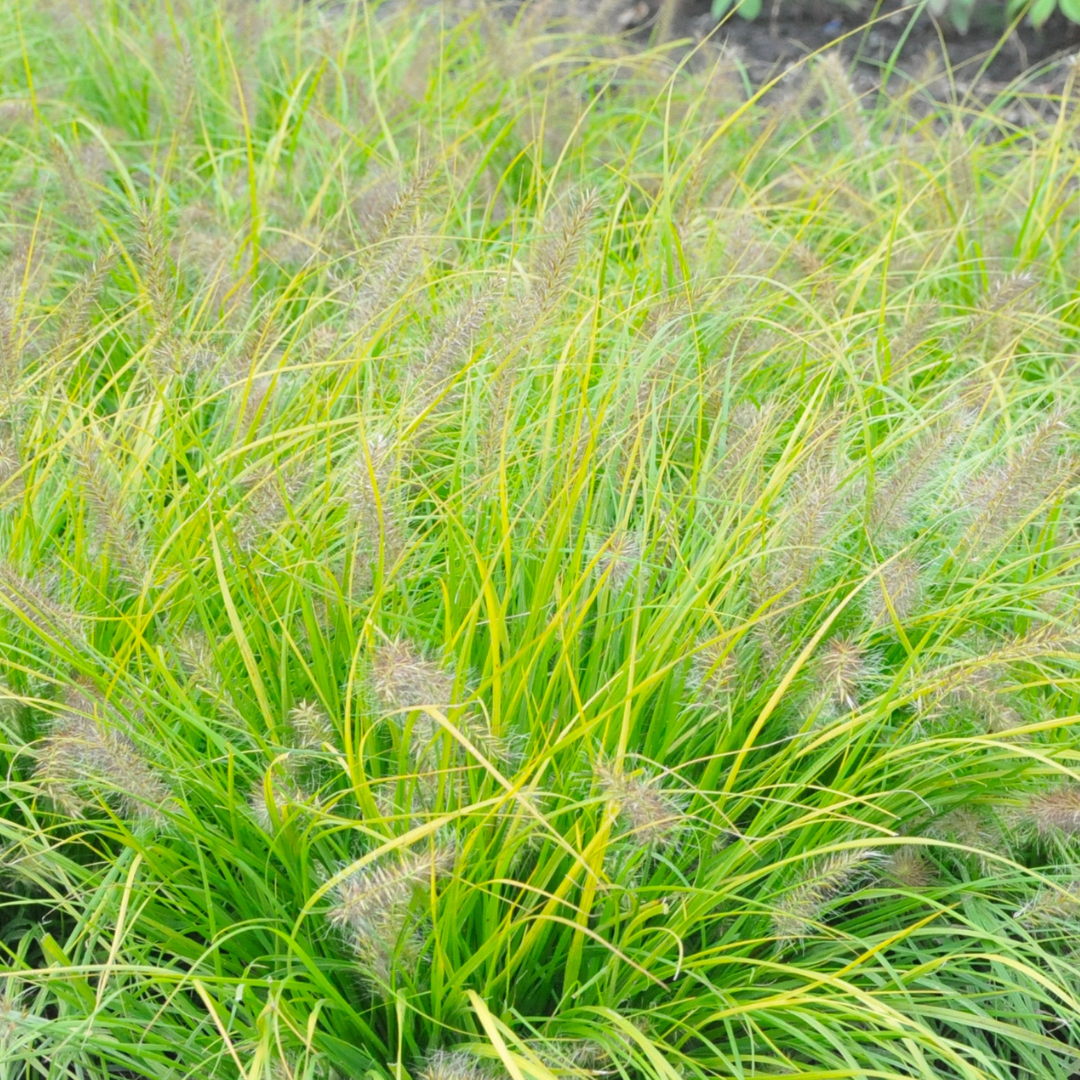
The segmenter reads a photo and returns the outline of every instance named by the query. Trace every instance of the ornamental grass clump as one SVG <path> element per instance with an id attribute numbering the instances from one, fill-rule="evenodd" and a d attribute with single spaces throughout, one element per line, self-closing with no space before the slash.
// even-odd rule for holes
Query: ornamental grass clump
<path id="1" fill-rule="evenodd" d="M 129 5 L 40 0 L 0 23 L 0 1080 L 497 1080 L 570 1076 L 710 1080 L 771 1076 L 959 1080 L 1071 1080 L 1080 1068 L 1076 894 L 1080 382 L 1076 380 L 1075 80 L 1059 93 L 1051 61 L 1031 120 L 1019 131 L 1010 90 L 940 101 L 938 76 L 909 73 L 865 94 L 829 59 L 791 93 L 761 85 L 712 44 L 640 46 L 545 25 L 540 4 L 510 20 L 486 5 L 240 4 Z"/>

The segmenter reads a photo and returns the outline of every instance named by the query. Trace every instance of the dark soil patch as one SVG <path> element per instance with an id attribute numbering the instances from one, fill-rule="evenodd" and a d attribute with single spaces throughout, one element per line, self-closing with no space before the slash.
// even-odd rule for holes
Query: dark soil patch
<path id="1" fill-rule="evenodd" d="M 753 23 L 732 15 L 718 25 L 710 13 L 710 0 L 684 0 L 672 26 L 676 33 L 699 40 L 708 39 L 733 45 L 755 81 L 765 80 L 834 41 L 862 75 L 880 78 L 899 46 L 895 69 L 906 73 L 926 72 L 935 57 L 942 72 L 951 70 L 960 89 L 967 89 L 975 80 L 986 89 L 1002 88 L 1017 80 L 1049 91 L 1064 83 L 1064 59 L 1080 50 L 1080 27 L 1058 13 L 1038 31 L 1025 23 L 1009 34 L 1004 26 L 974 25 L 966 35 L 959 35 L 947 21 L 937 22 L 924 14 L 912 23 L 913 9 L 893 0 L 887 0 L 876 10 L 858 14 L 833 1 L 817 0 L 795 4 L 778 2 L 771 18 L 769 0 L 761 17 Z"/>

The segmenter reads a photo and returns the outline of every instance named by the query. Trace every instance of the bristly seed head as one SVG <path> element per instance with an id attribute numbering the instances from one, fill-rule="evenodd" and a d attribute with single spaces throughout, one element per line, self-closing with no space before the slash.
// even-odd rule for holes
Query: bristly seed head
<path id="1" fill-rule="evenodd" d="M 952 858 L 961 860 L 974 859 L 982 872 L 986 871 L 990 862 L 990 856 L 1001 851 L 1005 845 L 1005 840 L 996 818 L 988 809 L 977 804 L 965 804 L 957 807 L 931 822 L 925 831 L 926 835 L 944 840 L 965 850 L 948 849 L 947 854 Z"/>
<path id="2" fill-rule="evenodd" d="M 328 916 L 332 926 L 358 931 L 380 922 L 385 913 L 408 906 L 416 892 L 428 889 L 432 882 L 452 873 L 456 856 L 454 843 L 447 842 L 429 851 L 408 854 L 399 859 L 389 856 L 357 871 L 336 886 L 334 893 L 335 903 Z"/>
<path id="3" fill-rule="evenodd" d="M 932 886 L 936 877 L 936 869 L 933 863 L 917 845 L 908 844 L 893 849 L 885 861 L 883 871 L 885 876 L 900 886 L 913 890 L 919 890 Z"/>
<path id="4" fill-rule="evenodd" d="M 301 461 L 282 468 L 262 470 L 247 482 L 248 490 L 239 512 L 234 518 L 233 529 L 238 547 L 246 554 L 253 553 L 264 539 L 288 520 L 290 508 L 299 500 L 311 476 L 311 467 Z"/>
<path id="5" fill-rule="evenodd" d="M 847 513 L 857 486 L 845 483 L 849 466 L 828 460 L 828 447 L 809 452 L 809 460 L 791 481 L 787 516 L 777 526 L 781 544 L 771 555 L 767 588 L 772 595 L 783 595 L 788 603 L 798 600 L 819 566 L 825 553 L 826 542 Z"/>
<path id="6" fill-rule="evenodd" d="M 691 661 L 690 684 L 695 691 L 695 705 L 715 705 L 722 702 L 734 692 L 735 688 L 736 661 L 733 653 L 721 642 L 713 641 L 700 644 Z"/>
<path id="7" fill-rule="evenodd" d="M 655 781 L 618 772 L 606 762 L 600 761 L 594 766 L 603 795 L 617 805 L 619 814 L 628 828 L 627 839 L 647 850 L 660 850 L 676 846 L 687 823 L 687 817 L 675 798 L 661 788 Z"/>
<path id="8" fill-rule="evenodd" d="M 445 708 L 453 702 L 455 680 L 453 672 L 426 658 L 407 639 L 395 638 L 378 644 L 373 653 L 371 663 L 372 686 L 379 701 L 387 709 L 414 708 L 424 705 Z"/>
<path id="9" fill-rule="evenodd" d="M 249 797 L 248 804 L 252 815 L 262 831 L 271 834 L 286 820 L 291 809 L 307 807 L 317 809 L 319 804 L 318 798 L 305 793 L 287 773 L 275 772 L 270 779 L 270 788 L 273 801 L 273 813 L 267 800 L 265 780 L 254 785 Z"/>
<path id="10" fill-rule="evenodd" d="M 827 702 L 836 709 L 855 709 L 872 673 L 866 654 L 860 646 L 849 639 L 837 637 L 829 640 L 815 663 L 815 671 L 820 691 Z"/>
<path id="11" fill-rule="evenodd" d="M 902 624 L 909 620 L 920 608 L 923 602 L 922 569 L 918 561 L 910 556 L 900 556 L 883 566 L 876 582 L 867 586 L 866 599 L 866 612 L 871 621 L 871 631 L 891 624 L 893 612 L 897 621 Z"/>
<path id="12" fill-rule="evenodd" d="M 83 793 L 103 789 L 100 794 L 116 803 L 126 816 L 161 823 L 165 809 L 174 805 L 171 791 L 143 757 L 130 737 L 119 728 L 119 718 L 85 691 L 73 689 L 68 694 L 65 708 L 57 718 L 39 753 L 36 773 L 45 791 L 65 813 L 74 817 L 88 804 Z"/>
<path id="13" fill-rule="evenodd" d="M 123 577 L 134 585 L 144 581 L 150 563 L 144 539 L 135 523 L 135 518 L 123 491 L 121 479 L 107 455 L 88 437 L 77 455 L 80 486 L 86 503 L 90 528 L 88 537 L 92 555 L 96 557 L 106 552 Z"/>
<path id="14" fill-rule="evenodd" d="M 494 1080 L 495 1072 L 484 1062 L 471 1052 L 463 1050 L 446 1051 L 441 1049 L 433 1052 L 428 1056 L 418 1074 L 421 1080 Z"/>
<path id="15" fill-rule="evenodd" d="M 981 716 L 986 723 L 988 732 L 999 733 L 1023 726 L 1024 716 L 1009 703 L 1012 688 L 1002 674 L 990 665 L 970 672 L 967 679 L 954 688 L 953 695 L 957 700 L 971 708 Z"/>
<path id="16" fill-rule="evenodd" d="M 593 1040 L 583 1040 L 575 1040 L 570 1050 L 569 1056 L 570 1062 L 573 1066 L 590 1072 L 596 1072 L 607 1068 L 611 1063 L 610 1053 L 599 1043 Z"/>
<path id="17" fill-rule="evenodd" d="M 1064 921 L 1080 921 L 1080 882 L 1073 881 L 1062 887 L 1040 889 L 1034 897 L 1014 913 L 1014 918 L 1026 926 L 1035 927 L 1050 925 Z"/>
<path id="18" fill-rule="evenodd" d="M 1060 833 L 1072 836 L 1080 834 L 1080 785 L 1068 784 L 1031 797 L 1026 804 L 1026 815 L 1035 825 L 1041 835 L 1052 835 Z"/>
<path id="19" fill-rule="evenodd" d="M 289 724 L 295 734 L 297 746 L 303 748 L 318 748 L 326 743 L 335 743 L 335 732 L 330 717 L 317 701 L 302 700 L 293 707 L 289 714 Z"/>
<path id="20" fill-rule="evenodd" d="M 86 641 L 79 616 L 76 612 L 64 607 L 54 599 L 55 588 L 51 582 L 43 582 L 22 576 L 9 562 L 0 559 L 0 594 L 8 606 L 15 609 L 40 633 L 48 637 L 63 635 L 71 644 L 85 645 Z"/>
<path id="21" fill-rule="evenodd" d="M 564 292 L 576 264 L 579 252 L 586 238 L 590 223 L 601 203 L 597 191 L 588 190 L 581 193 L 563 213 L 557 215 L 557 226 L 549 240 L 539 246 L 536 259 L 536 273 L 523 317 L 530 322 L 537 322 L 552 309 Z"/>
<path id="22" fill-rule="evenodd" d="M 876 483 L 869 515 L 869 524 L 879 542 L 890 543 L 903 538 L 912 525 L 914 513 L 919 504 L 940 486 L 940 475 L 960 437 L 969 426 L 969 417 L 961 409 L 955 409 L 943 420 L 936 423 L 907 447 L 889 472 Z"/>
<path id="23" fill-rule="evenodd" d="M 396 562 L 405 545 L 406 533 L 403 493 L 399 475 L 402 456 L 400 444 L 386 434 L 369 434 L 364 445 L 359 448 L 352 461 L 345 469 L 342 496 L 351 519 L 358 529 L 362 543 L 358 556 L 367 566 L 382 548 L 384 565 L 390 567 Z M 354 587 L 361 583 L 358 577 L 354 582 Z"/>
<path id="24" fill-rule="evenodd" d="M 616 591 L 622 590 L 638 573 L 642 566 L 642 546 L 640 538 L 634 533 L 618 530 L 605 540 L 597 543 L 597 571 L 608 587 Z"/>
<path id="25" fill-rule="evenodd" d="M 978 554 L 984 552 L 1005 539 L 1015 527 L 1058 489 L 1075 467 L 1074 458 L 1060 451 L 1068 430 L 1061 413 L 1055 412 L 1035 429 L 1023 442 L 1010 462 L 989 467 L 975 477 L 966 491 L 966 504 L 973 517 L 961 540 L 961 549 Z"/>
<path id="26" fill-rule="evenodd" d="M 408 854 L 399 859 L 389 856 L 356 872 L 337 885 L 333 892 L 334 905 L 327 915 L 331 925 L 346 932 L 361 970 L 378 985 L 388 985 L 397 962 L 415 963 L 419 958 L 421 941 L 412 924 L 411 905 L 414 896 L 430 890 L 432 883 L 452 873 L 456 855 L 454 843 L 448 841 L 428 852 Z"/>
<path id="27" fill-rule="evenodd" d="M 708 486 L 710 495 L 719 503 L 736 496 L 741 489 L 746 494 L 752 494 L 760 488 L 762 473 L 758 466 L 768 444 L 771 432 L 779 423 L 778 409 L 775 402 L 766 402 L 762 407 L 745 400 L 731 411 L 725 431 L 726 443 L 724 453 Z"/>
<path id="28" fill-rule="evenodd" d="M 376 503 L 385 502 L 396 464 L 396 443 L 389 435 L 374 433 L 368 436 L 365 446 L 361 447 L 346 473 L 344 494 L 352 513 L 361 519 L 373 514 L 377 515 Z"/>
<path id="29" fill-rule="evenodd" d="M 10 985 L 4 985 L 0 990 L 0 1053 L 14 1052 L 21 1029 L 25 1027 L 29 1018 L 29 1012 L 21 1006 L 18 994 L 12 990 Z"/>
<path id="30" fill-rule="evenodd" d="M 881 857 L 879 852 L 865 849 L 852 849 L 831 854 L 810 865 L 801 880 L 785 893 L 776 905 L 772 919 L 774 934 L 781 945 L 804 938 L 813 933 L 823 911 L 830 901 L 847 892 L 872 873 L 874 862 Z"/>

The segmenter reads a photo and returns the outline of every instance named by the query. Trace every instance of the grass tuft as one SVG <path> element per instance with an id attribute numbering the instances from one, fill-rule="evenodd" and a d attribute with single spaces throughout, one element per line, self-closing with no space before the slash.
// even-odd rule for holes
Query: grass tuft
<path id="1" fill-rule="evenodd" d="M 735 49 L 597 36 L 535 4 L 516 14 L 478 5 L 43 2 L 7 5 L 0 23 L 0 884 L 0 1080 L 553 1080 L 740 1080 L 760 1076 L 894 1080 L 1071 1080 L 1080 1070 L 1076 901 L 1080 844 L 1080 552 L 1076 69 L 1017 126 L 1023 82 L 990 97 L 927 68 L 866 92 L 835 56 L 810 58 L 779 85 L 754 89 Z"/>

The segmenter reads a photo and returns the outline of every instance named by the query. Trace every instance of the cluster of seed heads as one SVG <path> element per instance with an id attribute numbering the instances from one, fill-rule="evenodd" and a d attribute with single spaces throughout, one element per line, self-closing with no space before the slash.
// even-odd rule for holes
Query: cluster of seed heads
<path id="1" fill-rule="evenodd" d="M 342 494 L 349 518 L 357 530 L 356 556 L 359 568 L 366 569 L 380 560 L 386 570 L 394 567 L 405 548 L 407 533 L 403 486 L 400 482 L 401 446 L 386 434 L 370 434 L 343 471 Z M 357 572 L 353 582 L 354 592 L 365 583 L 365 577 Z"/>
<path id="2" fill-rule="evenodd" d="M 970 672 L 967 677 L 953 688 L 951 698 L 970 708 L 985 721 L 989 732 L 1000 733 L 1021 726 L 1025 720 L 1022 715 L 1010 702 L 1013 688 L 1000 671 L 989 665 Z"/>
<path id="3" fill-rule="evenodd" d="M 587 1039 L 548 1039 L 530 1039 L 527 1045 L 539 1058 L 549 1064 L 555 1071 L 569 1070 L 594 1074 L 614 1072 L 611 1053 L 598 1041 Z M 628 1042 L 627 1037 L 618 1032 L 614 1037 L 620 1042 Z"/>
<path id="4" fill-rule="evenodd" d="M 453 309 L 425 349 L 415 376 L 415 387 L 410 409 L 415 416 L 431 408 L 440 393 L 444 391 L 447 380 L 451 378 L 472 350 L 474 339 L 482 326 L 493 301 L 493 292 L 484 290 L 466 298 L 464 302 Z"/>
<path id="5" fill-rule="evenodd" d="M 379 174 L 363 193 L 353 201 L 352 208 L 366 244 L 373 246 L 411 231 L 417 211 L 430 187 L 433 179 L 433 171 L 429 165 L 424 165 L 410 175 Z"/>
<path id="6" fill-rule="evenodd" d="M 457 707 L 457 676 L 451 667 L 439 663 L 423 654 L 408 640 L 400 637 L 380 642 L 373 651 L 370 670 L 371 687 L 378 702 L 384 709 L 393 712 L 396 722 L 406 724 L 408 710 L 418 710 L 411 715 L 409 753 L 417 764 L 426 761 L 441 726 L 420 707 L 429 706 L 449 715 L 448 720 L 478 751 L 490 759 L 510 761 L 516 753 L 515 739 L 494 734 L 486 715 L 476 710 Z M 426 796 L 432 796 L 439 777 L 433 774 L 420 777 Z"/>
<path id="7" fill-rule="evenodd" d="M 869 132 L 866 126 L 859 94 L 852 83 L 844 62 L 838 52 L 830 51 L 817 58 L 813 71 L 818 83 L 832 94 L 837 101 L 854 140 L 859 147 L 870 146 Z"/>
<path id="8" fill-rule="evenodd" d="M 395 301 L 417 277 L 423 265 L 423 253 L 419 237 L 423 230 L 417 226 L 417 216 L 432 180 L 432 170 L 425 165 L 410 175 L 382 174 L 353 204 L 353 210 L 368 256 L 365 265 L 359 268 L 359 280 L 345 284 L 343 290 L 347 306 L 346 327 L 351 334 L 369 331 L 384 317 Z"/>

